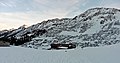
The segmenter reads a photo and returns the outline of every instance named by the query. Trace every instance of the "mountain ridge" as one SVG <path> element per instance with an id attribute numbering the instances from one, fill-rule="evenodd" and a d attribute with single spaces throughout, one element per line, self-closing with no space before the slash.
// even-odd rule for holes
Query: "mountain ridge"
<path id="1" fill-rule="evenodd" d="M 10 41 L 11 44 L 20 45 L 24 46 L 25 47 L 37 48 L 47 45 L 48 47 L 51 43 L 55 42 L 64 43 L 68 42 L 76 43 L 77 46 L 81 46 L 81 48 L 88 47 L 95 47 L 99 46 L 110 45 L 115 44 L 120 42 L 119 38 L 120 34 L 120 15 L 120 11 L 119 9 L 111 8 L 92 8 L 90 9 L 89 9 L 83 13 L 79 15 L 74 17 L 75 18 L 66 18 L 58 19 L 58 18 L 45 21 L 42 22 L 31 26 L 27 28 L 26 28 L 23 26 L 17 29 L 8 31 L 1 31 L 0 35 L 0 39 L 3 40 L 3 39 L 9 41 Z"/>

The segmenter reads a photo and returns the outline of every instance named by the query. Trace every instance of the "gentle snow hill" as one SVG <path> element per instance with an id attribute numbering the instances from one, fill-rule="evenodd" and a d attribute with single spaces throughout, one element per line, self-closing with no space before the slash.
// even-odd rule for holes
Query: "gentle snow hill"
<path id="1" fill-rule="evenodd" d="M 84 49 L 80 49 L 78 48 L 74 50 L 68 50 L 66 51 L 68 52 L 64 52 L 67 50 L 39 50 L 24 48 L 20 47 L 12 47 L 0 48 L 0 63 L 119 63 L 120 61 L 120 54 L 119 56 L 120 50 L 119 51 L 120 47 L 120 44 L 117 44 L 115 45 L 100 47 L 98 48 L 99 47 L 89 48 L 89 47 Z"/>

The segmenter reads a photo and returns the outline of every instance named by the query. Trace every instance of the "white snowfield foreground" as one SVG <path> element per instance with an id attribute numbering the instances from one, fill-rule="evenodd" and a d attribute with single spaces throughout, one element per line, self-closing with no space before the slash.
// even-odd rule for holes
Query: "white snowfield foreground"
<path id="1" fill-rule="evenodd" d="M 120 63 L 120 44 L 118 44 L 116 45 L 108 46 L 96 48 L 90 48 L 80 49 L 76 48 L 75 50 L 71 49 L 73 50 L 38 50 L 25 48 L 17 47 L 9 47 L 11 48 L 7 47 L 9 48 L 6 47 L 0 48 L 0 63 Z"/>

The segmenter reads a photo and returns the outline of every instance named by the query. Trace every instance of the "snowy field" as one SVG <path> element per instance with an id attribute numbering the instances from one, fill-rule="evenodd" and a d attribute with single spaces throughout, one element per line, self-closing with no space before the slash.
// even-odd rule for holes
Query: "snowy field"
<path id="1" fill-rule="evenodd" d="M 0 48 L 0 63 L 120 63 L 120 44 L 118 44 L 116 45 L 108 46 L 96 48 L 92 48 L 78 49 L 78 48 L 74 50 L 38 50 L 25 48 L 19 47 L 4 47 Z"/>

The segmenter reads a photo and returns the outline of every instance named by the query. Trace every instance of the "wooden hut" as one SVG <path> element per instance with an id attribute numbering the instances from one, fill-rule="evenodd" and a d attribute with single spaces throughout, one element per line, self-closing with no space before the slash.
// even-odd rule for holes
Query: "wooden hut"
<path id="1" fill-rule="evenodd" d="M 51 49 L 71 49 L 76 48 L 76 45 L 72 43 L 63 44 L 61 43 L 52 43 L 51 45 Z"/>

